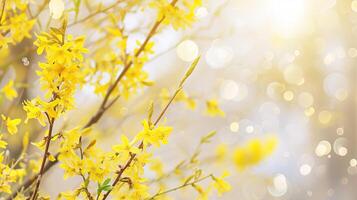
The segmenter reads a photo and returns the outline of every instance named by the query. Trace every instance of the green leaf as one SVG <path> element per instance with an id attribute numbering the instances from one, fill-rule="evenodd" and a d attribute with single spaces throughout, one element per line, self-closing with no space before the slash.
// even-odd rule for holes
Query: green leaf
<path id="1" fill-rule="evenodd" d="M 109 178 L 108 178 L 103 182 L 102 186 L 108 185 L 110 183 L 111 179 Z"/>
<path id="2" fill-rule="evenodd" d="M 112 187 L 110 184 L 111 179 L 109 178 L 105 180 L 102 184 L 98 183 L 97 193 L 99 194 L 103 191 L 109 191 L 113 188 Z"/>
<path id="3" fill-rule="evenodd" d="M 107 185 L 101 189 L 103 190 L 101 191 L 108 191 L 112 190 L 112 186 L 111 185 Z"/>

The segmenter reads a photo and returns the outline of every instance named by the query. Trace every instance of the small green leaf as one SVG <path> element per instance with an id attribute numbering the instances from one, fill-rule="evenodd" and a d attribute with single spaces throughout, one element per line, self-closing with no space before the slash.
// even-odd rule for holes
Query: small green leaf
<path id="1" fill-rule="evenodd" d="M 108 178 L 103 182 L 102 186 L 108 185 L 110 183 L 111 179 L 109 178 Z"/>

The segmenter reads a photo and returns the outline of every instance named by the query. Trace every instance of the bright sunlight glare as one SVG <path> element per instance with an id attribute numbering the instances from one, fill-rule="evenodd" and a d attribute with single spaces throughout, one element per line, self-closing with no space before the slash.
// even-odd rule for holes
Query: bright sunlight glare
<path id="1" fill-rule="evenodd" d="M 290 38 L 295 36 L 301 32 L 302 28 L 303 22 L 306 15 L 306 0 L 271 0 L 269 5 L 270 9 L 269 8 L 271 18 L 272 26 L 275 32 L 281 36 Z"/>

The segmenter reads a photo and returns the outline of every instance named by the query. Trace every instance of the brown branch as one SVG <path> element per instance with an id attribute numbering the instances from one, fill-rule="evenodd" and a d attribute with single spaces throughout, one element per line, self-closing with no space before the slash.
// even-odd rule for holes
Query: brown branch
<path id="1" fill-rule="evenodd" d="M 49 148 L 51 141 L 52 134 L 53 128 L 53 127 L 55 120 L 54 118 L 50 118 L 48 114 L 46 112 L 47 119 L 48 117 L 49 127 L 49 131 L 47 136 L 46 137 L 46 144 L 45 151 L 43 155 L 43 157 L 39 174 L 35 188 L 35 189 L 32 196 L 32 200 L 34 200 L 37 198 L 37 194 L 41 181 L 43 175 L 45 171 L 44 172 L 46 162 L 49 152 Z"/>
<path id="2" fill-rule="evenodd" d="M 88 199 L 90 200 L 94 200 L 94 199 L 91 194 L 90 191 L 89 191 L 87 186 L 86 186 L 82 188 L 85 192 Z M 84 182 L 86 182 L 86 180 L 85 176 L 81 173 L 81 176 Z"/>

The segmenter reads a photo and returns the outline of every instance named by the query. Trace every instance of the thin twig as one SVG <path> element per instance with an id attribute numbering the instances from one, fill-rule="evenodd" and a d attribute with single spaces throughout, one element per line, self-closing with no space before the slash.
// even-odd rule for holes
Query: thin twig
<path id="1" fill-rule="evenodd" d="M 121 0 L 117 0 L 116 2 L 109 6 L 103 9 L 102 9 L 90 14 L 87 16 L 68 25 L 68 27 L 70 27 L 76 25 L 76 24 L 84 22 L 93 17 L 97 15 L 98 14 L 103 13 L 113 8 L 118 4 L 122 1 Z"/>
<path id="2" fill-rule="evenodd" d="M 192 182 L 184 183 L 184 184 L 170 189 L 162 192 L 160 192 L 149 198 L 148 199 L 148 200 L 152 200 L 159 196 L 175 191 L 188 186 L 192 186 L 197 183 L 202 181 L 208 178 L 213 177 L 213 176 L 214 175 L 210 174 L 206 176 L 196 180 Z"/>
<path id="3" fill-rule="evenodd" d="M 2 3 L 2 5 L 0 17 L 0 24 L 1 26 L 3 16 L 4 14 L 6 2 L 6 0 L 3 0 Z"/>
<path id="4" fill-rule="evenodd" d="M 161 112 L 157 118 L 154 123 L 154 127 L 159 123 L 163 116 L 166 112 L 169 107 L 176 97 L 178 93 L 182 90 L 183 83 L 187 80 L 187 73 L 181 82 L 180 85 L 174 94 Z M 112 187 L 113 189 L 120 180 L 122 175 L 125 171 L 131 164 L 137 155 L 138 154 L 131 153 L 130 155 L 130 159 L 128 160 L 124 166 L 125 167 L 120 168 L 120 170 L 116 178 L 112 184 Z M 112 190 L 112 189 L 106 192 L 102 200 L 104 200 L 108 197 Z M 143 149 L 144 145 L 144 144 L 142 140 L 139 146 L 139 149 Z M 198 58 L 197 58 L 195 62 L 199 61 L 198 60 Z"/>

